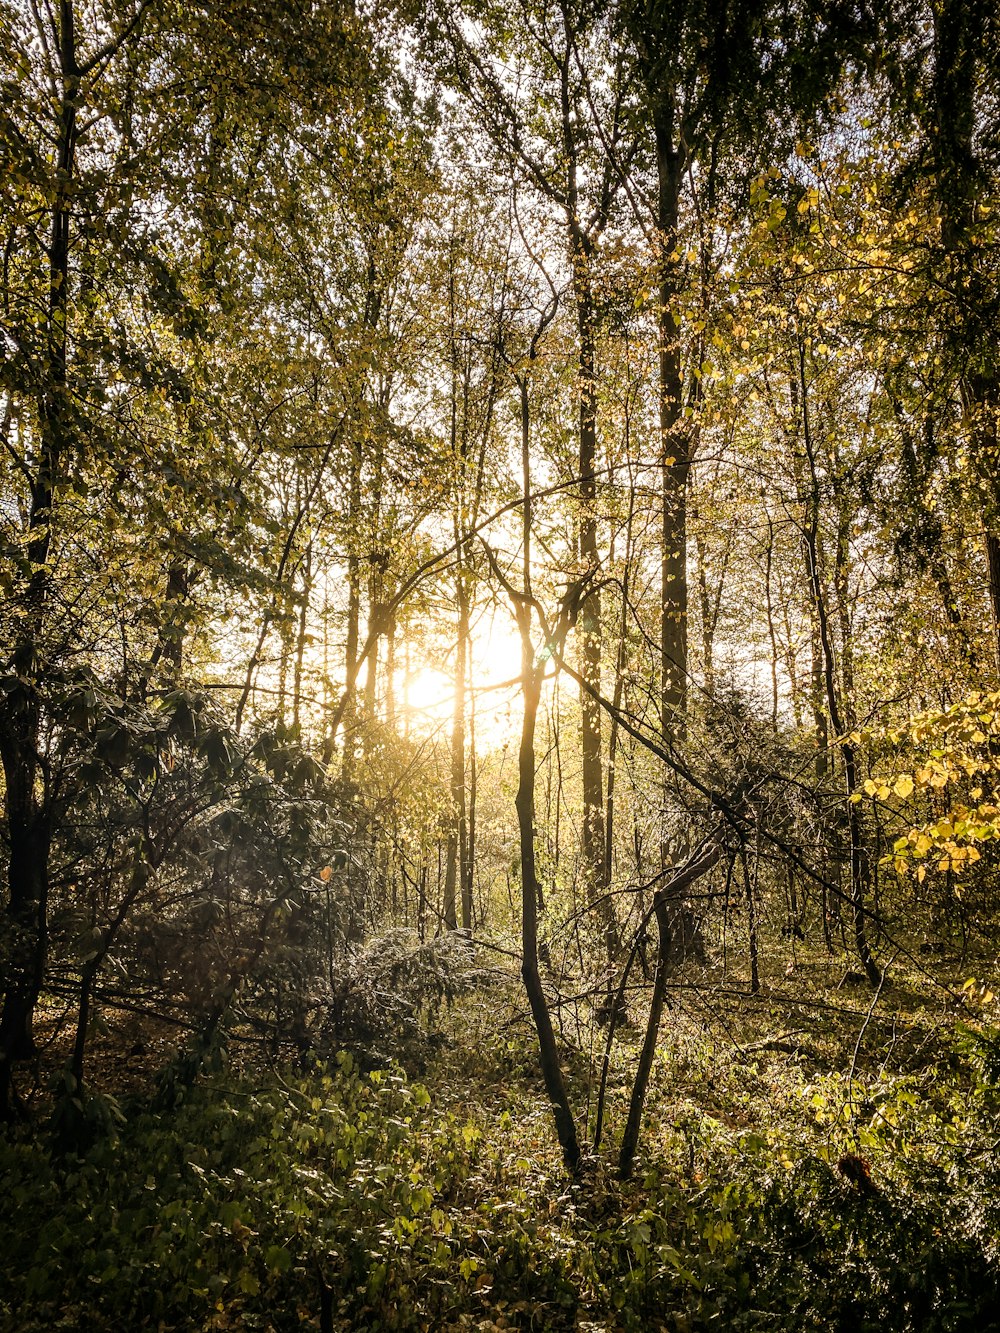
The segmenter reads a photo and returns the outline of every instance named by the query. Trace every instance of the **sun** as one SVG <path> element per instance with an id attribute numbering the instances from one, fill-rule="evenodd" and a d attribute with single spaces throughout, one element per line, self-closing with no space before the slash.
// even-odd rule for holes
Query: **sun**
<path id="1" fill-rule="evenodd" d="M 451 718 L 453 710 L 453 681 L 443 672 L 429 665 L 423 665 L 415 669 L 398 673 L 396 689 L 403 711 L 410 715 L 410 722 L 420 727 L 421 722 L 432 725 L 445 722 Z"/>
<path id="2" fill-rule="evenodd" d="M 481 613 L 473 625 L 470 633 L 471 685 L 466 698 L 467 728 L 474 723 L 477 742 L 489 747 L 499 746 L 510 737 L 519 724 L 519 682 L 521 667 L 521 642 L 512 618 L 501 610 L 492 608 Z M 397 671 L 394 681 L 396 702 L 412 731 L 426 734 L 450 728 L 454 708 L 454 680 L 447 670 L 427 658 L 410 662 L 409 670 Z"/>

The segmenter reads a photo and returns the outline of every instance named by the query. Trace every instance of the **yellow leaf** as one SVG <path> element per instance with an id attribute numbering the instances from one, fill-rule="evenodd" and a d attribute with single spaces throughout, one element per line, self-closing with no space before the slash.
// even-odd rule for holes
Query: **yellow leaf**
<path id="1" fill-rule="evenodd" d="M 909 775 L 903 774 L 896 781 L 893 787 L 893 790 L 897 796 L 904 799 L 910 796 L 914 789 L 914 784 L 912 779 Z"/>

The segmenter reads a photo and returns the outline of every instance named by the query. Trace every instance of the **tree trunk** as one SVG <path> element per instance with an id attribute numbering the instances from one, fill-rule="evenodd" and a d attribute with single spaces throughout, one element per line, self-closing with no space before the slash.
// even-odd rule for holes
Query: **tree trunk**
<path id="1" fill-rule="evenodd" d="M 183 667 L 183 649 L 187 614 L 186 605 L 191 591 L 198 579 L 198 571 L 187 562 L 175 557 L 168 567 L 163 608 L 157 632 L 157 639 L 146 665 L 141 672 L 136 693 L 141 702 L 146 700 L 150 682 L 161 663 L 165 664 L 169 679 L 174 682 L 178 681 Z M 123 680 L 123 694 L 128 682 Z"/>
<path id="2" fill-rule="evenodd" d="M 566 1167 L 574 1174 L 579 1171 L 582 1158 L 575 1124 L 559 1060 L 552 1023 L 539 972 L 538 949 L 538 910 L 539 892 L 535 856 L 535 729 L 545 666 L 544 661 L 536 666 L 531 634 L 531 609 L 530 605 L 531 565 L 530 416 L 526 376 L 519 379 L 522 435 L 522 525 L 523 597 L 515 600 L 515 612 L 521 643 L 521 680 L 523 715 L 518 761 L 518 786 L 515 802 L 518 823 L 522 909 L 522 978 L 537 1033 L 542 1077 L 552 1108 L 558 1138 Z"/>
<path id="3" fill-rule="evenodd" d="M 795 480 L 799 495 L 804 497 L 805 513 L 801 537 L 801 545 L 807 589 L 807 601 L 810 631 L 809 640 L 809 707 L 812 713 L 815 748 L 815 772 L 817 781 L 822 783 L 827 775 L 829 763 L 829 733 L 820 620 L 820 608 L 826 604 L 821 581 L 822 558 L 820 549 L 819 518 L 820 498 L 814 480 L 806 476 L 806 459 L 799 447 L 797 436 L 798 419 L 807 411 L 800 398 L 803 391 L 798 370 L 791 372 L 789 385 L 790 401 L 793 416 L 792 443 Z M 818 581 L 819 601 L 816 591 Z"/>
<path id="4" fill-rule="evenodd" d="M 768 633 L 771 652 L 771 720 L 773 733 L 777 736 L 778 730 L 779 695 L 778 668 L 778 649 L 773 607 L 772 572 L 774 549 L 774 522 L 768 513 L 768 533 L 764 574 L 765 584 L 765 599 Z M 795 683 L 793 674 L 791 683 L 794 692 Z"/>
<path id="5" fill-rule="evenodd" d="M 688 618 L 687 545 L 687 489 L 690 466 L 689 443 L 682 416 L 683 387 L 679 320 L 677 305 L 683 278 L 676 255 L 683 150 L 674 145 L 674 107 L 671 93 L 659 95 L 653 108 L 657 169 L 659 427 L 662 514 L 661 555 L 661 728 L 665 741 L 679 742 L 683 737 L 687 695 Z"/>
<path id="6" fill-rule="evenodd" d="M 581 572 L 597 571 L 600 564 L 597 529 L 595 472 L 597 449 L 595 365 L 595 311 L 591 285 L 589 246 L 581 232 L 574 235 L 574 293 L 576 298 L 579 341 L 578 380 L 579 410 L 579 457 L 578 464 L 581 502 L 578 535 Z M 601 711 L 593 695 L 587 688 L 580 688 L 583 809 L 583 858 L 589 901 L 597 905 L 607 927 Z M 582 677 L 595 691 L 600 692 L 602 637 L 600 593 L 591 589 L 581 606 L 578 628 Z"/>
<path id="7" fill-rule="evenodd" d="M 704 681 L 705 694 L 711 699 L 715 694 L 714 643 L 716 617 L 709 592 L 707 572 L 707 549 L 703 534 L 699 531 L 696 539 L 697 569 Z M 698 522 L 696 513 L 693 521 Z"/>
<path id="8" fill-rule="evenodd" d="M 697 855 L 679 872 L 657 888 L 654 893 L 653 910 L 657 925 L 658 945 L 651 1000 L 644 1037 L 631 1093 L 628 1113 L 619 1156 L 619 1174 L 623 1180 L 630 1176 L 639 1139 L 642 1115 L 665 1001 L 671 949 L 671 905 L 698 879 L 715 865 L 721 853 L 720 845 L 713 843 Z"/>
<path id="9" fill-rule="evenodd" d="M 302 600 L 300 608 L 297 629 L 293 687 L 293 725 L 299 735 L 301 727 L 301 706 L 308 618 L 312 589 L 312 544 L 310 540 L 305 551 L 302 566 Z"/>
<path id="10" fill-rule="evenodd" d="M 63 473 L 70 440 L 67 344 L 70 275 L 69 260 L 79 81 L 75 42 L 75 18 L 72 0 L 60 0 L 57 62 L 61 82 L 48 261 L 49 291 L 46 315 L 47 361 L 38 408 L 39 447 L 37 468 L 31 480 L 26 555 L 30 573 L 19 599 L 23 609 L 8 666 L 18 683 L 6 692 L 0 712 L 0 753 L 5 779 L 5 813 L 9 842 L 8 893 L 4 925 L 4 1001 L 0 1024 L 0 1119 L 12 1113 L 12 1063 L 34 1054 L 32 1023 L 46 968 L 48 937 L 48 869 L 53 815 L 44 781 L 39 788 L 42 706 L 35 683 L 43 670 L 42 638 L 49 598 L 48 559 L 52 542 L 54 495 Z"/>
<path id="11" fill-rule="evenodd" d="M 34 1014 L 45 977 L 48 948 L 47 900 L 48 896 L 48 868 L 51 827 L 48 811 L 26 787 L 25 778 L 30 777 L 33 788 L 34 764 L 21 762 L 18 771 L 7 759 L 8 747 L 5 743 L 6 808 L 10 845 L 10 860 L 8 874 L 9 897 L 5 914 L 3 959 L 5 978 L 4 1004 L 0 1024 L 0 1119 L 10 1118 L 13 1108 L 13 1062 L 32 1058 L 36 1049 L 32 1029 Z"/>
<path id="12" fill-rule="evenodd" d="M 462 911 L 463 929 L 471 935 L 475 926 L 474 895 L 474 872 L 476 853 L 478 776 L 476 741 L 476 701 L 474 691 L 470 696 L 469 723 L 469 770 L 468 825 L 465 858 L 462 869 Z M 471 642 L 468 662 L 470 678 L 473 670 Z"/>
<path id="13" fill-rule="evenodd" d="M 859 805 L 852 799 L 859 786 L 854 743 L 844 734 L 836 681 L 834 651 L 820 573 L 818 545 L 819 492 L 809 415 L 805 375 L 805 346 L 799 342 L 799 368 L 801 399 L 802 436 L 808 465 L 812 499 L 809 522 L 804 526 L 803 533 L 808 558 L 813 602 L 817 616 L 827 706 L 831 725 L 836 736 L 841 738 L 840 751 L 843 758 L 850 848 L 851 898 L 855 943 L 859 959 L 872 986 L 882 985 L 883 974 L 875 962 L 867 939 L 866 904 L 870 880 L 870 865 L 862 827 Z"/>
<path id="14" fill-rule="evenodd" d="M 538 896 L 534 841 L 535 727 L 544 667 L 534 665 L 526 607 L 521 614 L 524 638 L 522 689 L 524 711 L 519 752 L 516 806 L 519 834 L 522 899 L 522 976 L 539 1043 L 540 1064 L 544 1085 L 552 1107 L 557 1134 L 567 1168 L 575 1174 L 580 1168 L 581 1155 L 576 1128 L 560 1064 L 549 1010 L 540 978 L 538 958 L 537 909 Z"/>
<path id="15" fill-rule="evenodd" d="M 968 0 L 943 0 L 931 7 L 934 45 L 933 85 L 927 107 L 941 222 L 941 243 L 953 270 L 947 280 L 963 295 L 956 340 L 963 364 L 962 399 L 972 438 L 971 458 L 979 486 L 987 560 L 988 587 L 997 656 L 1000 663 L 1000 477 L 998 466 L 1000 383 L 996 372 L 994 319 L 990 313 L 994 300 L 991 278 L 981 270 L 981 256 L 989 252 L 973 236 L 975 206 L 983 191 L 982 170 L 975 141 L 980 99 L 988 96 L 979 69 L 985 53 L 982 35 L 982 17 Z"/>
<path id="16" fill-rule="evenodd" d="M 461 896 L 462 926 L 467 933 L 471 931 L 471 903 L 468 888 L 466 760 L 466 716 L 465 697 L 467 664 L 466 660 L 469 638 L 469 601 L 464 572 L 460 567 L 456 573 L 456 595 L 458 606 L 458 616 L 456 632 L 456 658 L 453 679 L 453 712 L 451 738 L 451 761 L 450 782 L 451 810 L 448 828 L 446 874 L 444 896 L 444 923 L 447 929 L 454 930 L 458 927 L 458 892 Z"/>
<path id="17" fill-rule="evenodd" d="M 745 844 L 740 848 L 740 856 L 744 886 L 744 893 L 747 913 L 748 945 L 751 977 L 750 994 L 757 994 L 760 988 L 759 967 L 758 935 L 756 909 L 756 874 L 751 878 L 748 862 L 747 850 Z"/>

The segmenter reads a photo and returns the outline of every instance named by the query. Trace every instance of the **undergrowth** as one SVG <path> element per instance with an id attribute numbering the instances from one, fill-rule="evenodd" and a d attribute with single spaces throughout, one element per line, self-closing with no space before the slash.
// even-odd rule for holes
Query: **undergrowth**
<path id="1" fill-rule="evenodd" d="M 0 1140 L 5 1207 L 0 1223 L 5 1265 L 0 1314 L 6 1329 L 436 1329 L 483 1328 L 960 1330 L 995 1327 L 1000 1268 L 999 1038 L 969 1026 L 950 1039 L 936 1070 L 815 1073 L 767 1054 L 728 1061 L 688 1040 L 663 1047 L 639 1171 L 626 1185 L 612 1178 L 610 1157 L 591 1162 L 580 1181 L 567 1183 L 554 1152 L 546 1109 L 531 1088 L 513 1076 L 457 1101 L 443 1072 L 432 1094 L 395 1070 L 363 1071 L 349 1054 L 309 1077 L 210 1075 L 157 1112 L 134 1106 L 121 1124 L 95 1111 L 90 1145 L 69 1153 L 53 1133 Z M 514 1063 L 518 1043 L 506 1036 L 493 1053 Z"/>

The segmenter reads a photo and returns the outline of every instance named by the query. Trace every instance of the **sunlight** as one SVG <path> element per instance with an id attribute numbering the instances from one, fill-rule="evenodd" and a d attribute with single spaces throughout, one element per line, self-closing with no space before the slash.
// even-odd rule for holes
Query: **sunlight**
<path id="1" fill-rule="evenodd" d="M 520 724 L 520 708 L 518 700 L 521 646 L 517 630 L 508 614 L 491 608 L 482 613 L 473 625 L 471 635 L 471 692 L 467 697 L 467 728 L 474 707 L 477 744 L 490 748 L 501 745 Z M 454 707 L 454 683 L 448 667 L 450 662 L 437 656 L 433 661 L 428 656 L 411 662 L 409 670 L 397 670 L 394 681 L 397 704 L 412 729 L 419 733 L 449 729 Z"/>
<path id="2" fill-rule="evenodd" d="M 453 707 L 453 683 L 447 675 L 431 666 L 422 666 L 417 669 L 397 674 L 397 688 L 403 708 L 410 714 L 411 725 L 420 718 L 430 724 L 440 724 L 451 718 Z"/>

